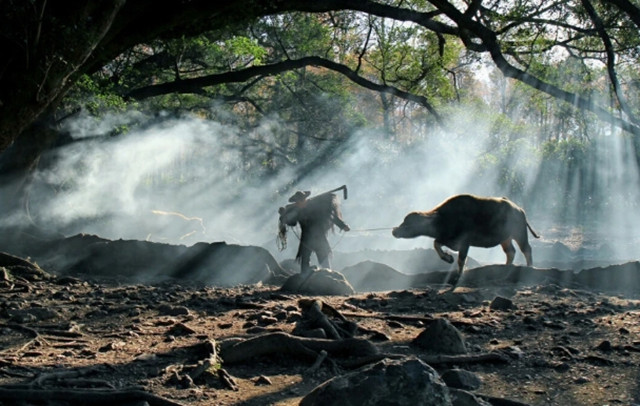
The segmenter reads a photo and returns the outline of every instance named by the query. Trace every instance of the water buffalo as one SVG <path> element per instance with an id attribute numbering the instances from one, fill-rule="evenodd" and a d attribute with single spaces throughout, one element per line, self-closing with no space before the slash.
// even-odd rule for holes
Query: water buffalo
<path id="1" fill-rule="evenodd" d="M 516 241 L 524 255 L 528 266 L 532 266 L 532 251 L 528 241 L 527 228 L 535 238 L 540 238 L 527 222 L 524 210 L 506 198 L 487 198 L 464 194 L 451 197 L 429 211 L 423 212 L 412 212 L 407 215 L 400 226 L 393 228 L 392 235 L 397 238 L 413 238 L 419 236 L 426 236 L 434 238 L 434 247 L 441 259 L 449 263 L 453 263 L 453 256 L 443 251 L 442 247 L 446 246 L 458 252 L 458 278 L 462 273 L 468 252 L 470 246 L 490 248 L 500 244 L 506 255 L 506 264 L 512 264 L 515 254 L 515 249 L 511 240 Z"/>

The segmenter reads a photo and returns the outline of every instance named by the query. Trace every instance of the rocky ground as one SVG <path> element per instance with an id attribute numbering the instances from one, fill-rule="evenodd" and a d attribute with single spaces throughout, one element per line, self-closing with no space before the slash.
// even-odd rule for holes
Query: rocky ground
<path id="1" fill-rule="evenodd" d="M 444 285 L 430 284 L 417 288 L 327 296 L 310 296 L 280 291 L 279 286 L 259 284 L 222 288 L 176 279 L 140 283 L 124 278 L 54 275 L 8 256 L 0 268 L 0 404 L 81 404 L 132 404 L 169 405 L 296 405 L 317 386 L 328 379 L 380 360 L 381 356 L 365 357 L 357 351 L 328 351 L 328 358 L 316 358 L 322 351 L 314 351 L 311 355 L 291 350 L 296 341 L 288 341 L 304 325 L 308 303 L 319 303 L 332 321 L 356 327 L 354 337 L 373 346 L 377 353 L 396 358 L 414 356 L 424 360 L 444 377 L 452 375 L 446 371 L 461 370 L 473 373 L 465 382 L 447 382 L 450 387 L 461 386 L 495 405 L 640 405 L 640 293 L 602 291 L 575 283 L 565 284 L 547 277 L 522 282 L 487 278 L 482 284 L 470 276 L 453 291 Z M 435 321 L 445 319 L 459 331 L 467 352 L 448 356 L 413 341 Z M 262 336 L 285 341 L 266 342 L 234 353 L 228 344 Z M 509 267 L 497 268 L 501 272 L 512 272 Z"/>

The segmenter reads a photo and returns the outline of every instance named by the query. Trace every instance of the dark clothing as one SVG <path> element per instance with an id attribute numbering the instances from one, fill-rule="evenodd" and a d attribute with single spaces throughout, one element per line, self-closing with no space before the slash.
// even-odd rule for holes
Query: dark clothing
<path id="1" fill-rule="evenodd" d="M 327 239 L 327 232 L 335 225 L 346 232 L 350 228 L 342 219 L 336 194 L 328 193 L 306 200 L 302 200 L 286 206 L 282 211 L 280 219 L 282 223 L 292 226 L 299 222 L 301 229 L 300 243 L 296 257 L 301 263 L 301 274 L 310 271 L 310 263 L 311 253 L 315 252 L 320 266 L 330 268 L 331 248 Z"/>

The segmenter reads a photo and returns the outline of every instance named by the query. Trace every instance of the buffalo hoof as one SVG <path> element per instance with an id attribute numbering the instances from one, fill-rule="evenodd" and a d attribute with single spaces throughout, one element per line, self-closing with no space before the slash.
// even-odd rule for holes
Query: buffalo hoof
<path id="1" fill-rule="evenodd" d="M 449 284 L 453 287 L 451 288 L 455 288 L 460 278 L 461 274 L 461 272 L 459 272 L 453 271 L 449 276 L 447 282 Z"/>
<path id="2" fill-rule="evenodd" d="M 454 262 L 454 258 L 451 254 L 445 253 L 444 254 L 442 258 L 445 262 L 450 263 L 450 264 Z"/>

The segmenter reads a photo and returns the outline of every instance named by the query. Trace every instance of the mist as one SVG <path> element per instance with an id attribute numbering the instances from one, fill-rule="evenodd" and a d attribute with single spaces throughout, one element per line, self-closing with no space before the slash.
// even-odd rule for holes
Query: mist
<path id="1" fill-rule="evenodd" d="M 67 235 L 88 233 L 111 239 L 133 239 L 188 245 L 201 241 L 263 246 L 279 259 L 294 257 L 298 238 L 290 231 L 287 251 L 278 252 L 275 240 L 277 229 L 277 211 L 296 190 L 309 190 L 314 195 L 347 184 L 349 193 L 347 201 L 340 196 L 343 217 L 353 231 L 330 233 L 330 243 L 335 251 L 346 252 L 362 250 L 406 250 L 432 247 L 432 239 L 399 240 L 391 237 L 390 228 L 398 225 L 409 211 L 430 209 L 450 196 L 460 193 L 508 197 L 526 210 L 530 224 L 543 236 L 543 242 L 568 241 L 577 244 L 608 244 L 615 258 L 631 259 L 638 239 L 640 179 L 631 141 L 622 134 L 609 133 L 595 140 L 596 152 L 579 171 L 567 171 L 568 165 L 554 165 L 545 161 L 533 141 L 524 137 L 510 144 L 516 146 L 507 151 L 496 151 L 490 123 L 472 119 L 461 109 L 449 116 L 443 129 L 424 134 L 414 134 L 410 143 L 402 146 L 376 131 L 363 129 L 356 131 L 328 161 L 304 173 L 294 166 L 270 176 L 251 176 L 265 170 L 263 163 L 247 161 L 243 151 L 263 145 L 255 142 L 256 137 L 268 140 L 270 128 L 281 125 L 276 118 L 265 119 L 251 135 L 231 125 L 195 117 L 147 117 L 134 112 L 97 119 L 86 115 L 67 123 L 67 129 L 75 141 L 53 152 L 37 172 L 29 196 L 30 215 L 36 226 L 60 230 Z M 471 247 L 470 256 L 484 262 L 502 263 L 505 257 L 500 247 L 484 249 Z M 577 202 L 574 196 L 587 183 L 599 209 L 584 211 L 589 202 Z M 109 136 L 113 129 L 133 123 L 145 123 L 124 134 Z M 515 262 L 524 260 L 519 252 Z"/>

